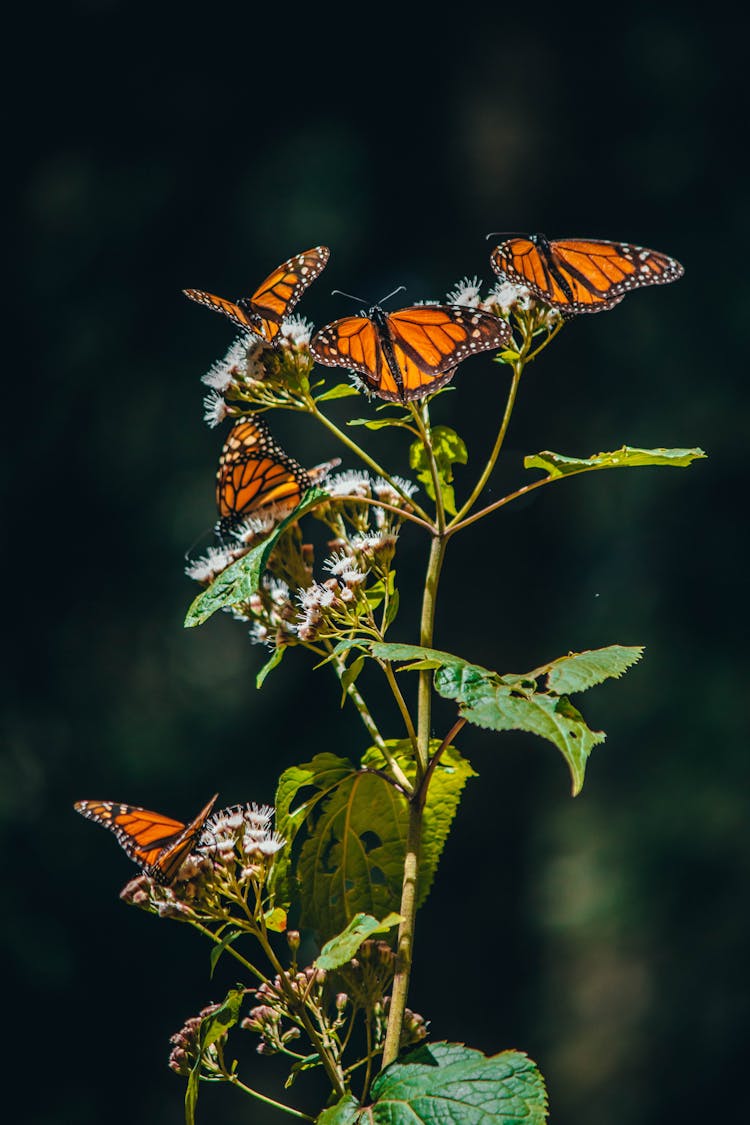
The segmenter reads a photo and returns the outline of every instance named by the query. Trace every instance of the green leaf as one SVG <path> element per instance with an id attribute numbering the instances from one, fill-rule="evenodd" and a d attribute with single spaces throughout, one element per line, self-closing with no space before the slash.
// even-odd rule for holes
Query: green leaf
<path id="1" fill-rule="evenodd" d="M 360 418 L 348 420 L 347 426 L 363 426 L 368 429 L 374 431 L 389 427 L 399 427 L 413 430 L 413 427 L 408 422 L 396 417 L 387 417 L 389 418 L 375 419 Z"/>
<path id="2" fill-rule="evenodd" d="M 278 933 L 284 933 L 287 928 L 287 914 L 285 910 L 280 907 L 275 907 L 264 913 L 264 920 L 266 928 L 271 931 Z"/>
<path id="3" fill-rule="evenodd" d="M 335 789 L 343 779 L 353 774 L 356 767 L 348 760 L 327 752 L 316 755 L 310 762 L 288 768 L 282 774 L 278 783 L 275 801 L 276 816 L 275 823 L 276 831 L 286 840 L 286 846 L 276 854 L 275 861 L 269 875 L 268 886 L 276 904 L 286 908 L 291 903 L 293 889 L 292 874 L 292 847 L 297 833 L 318 802 Z M 292 809 L 292 805 L 299 795 L 300 790 L 311 788 L 313 792 Z"/>
<path id="4" fill-rule="evenodd" d="M 381 921 L 365 913 L 357 913 L 343 932 L 334 937 L 324 945 L 315 963 L 315 967 L 328 971 L 339 967 L 352 959 L 364 941 L 374 934 L 387 932 L 402 921 L 402 917 L 395 913 L 390 913 Z"/>
<path id="5" fill-rule="evenodd" d="M 287 1089 L 291 1087 L 300 1073 L 322 1066 L 320 1055 L 316 1052 L 308 1055 L 294 1063 L 291 1067 L 284 1083 L 284 1088 Z"/>
<path id="6" fill-rule="evenodd" d="M 350 383 L 343 383 L 335 386 L 315 398 L 315 402 L 319 402 L 355 396 L 361 393 Z"/>
<path id="7" fill-rule="evenodd" d="M 271 656 L 256 675 L 256 689 L 260 689 L 269 673 L 280 664 L 284 656 L 288 646 L 280 646 L 275 648 Z"/>
<path id="8" fill-rule="evenodd" d="M 247 601 L 258 590 L 269 557 L 274 546 L 285 530 L 318 504 L 328 495 L 324 490 L 314 488 L 307 491 L 297 508 L 281 521 L 265 540 L 233 563 L 217 576 L 213 583 L 195 598 L 189 609 L 184 623 L 186 628 L 194 627 L 203 623 L 218 610 Z"/>
<path id="9" fill-rule="evenodd" d="M 567 700 L 567 693 L 582 691 L 608 678 L 618 678 L 641 657 L 643 650 L 640 646 L 609 646 L 602 649 L 570 654 L 523 675 L 500 675 L 480 666 L 473 665 L 454 655 L 425 647 L 393 643 L 372 642 L 367 646 L 374 657 L 385 660 L 410 662 L 400 672 L 436 668 L 435 687 L 439 694 L 458 703 L 460 715 L 475 725 L 499 731 L 518 729 L 543 737 L 561 750 L 571 771 L 573 796 L 581 792 L 587 760 L 593 748 L 606 740 L 605 732 L 590 730 L 580 712 Z M 547 676 L 546 691 L 538 691 L 537 679 Z"/>
<path id="10" fill-rule="evenodd" d="M 574 458 L 548 451 L 524 457 L 524 467 L 528 469 L 537 468 L 544 470 L 553 478 L 594 470 L 643 466 L 661 466 L 684 467 L 689 466 L 693 461 L 708 456 L 699 448 L 684 449 L 680 448 L 669 449 L 665 448 L 646 449 L 624 446 L 617 451 L 596 454 L 586 458 Z"/>
<path id="11" fill-rule="evenodd" d="M 457 1044 L 439 1042 L 421 1047 L 401 1061 L 393 1063 L 377 1076 L 371 1088 L 372 1103 L 361 1115 L 374 1125 L 543 1125 L 547 1116 L 547 1096 L 543 1079 L 535 1063 L 520 1051 L 507 1051 L 488 1057 L 476 1050 Z"/>
<path id="12" fill-rule="evenodd" d="M 341 707 L 343 707 L 347 696 L 348 688 L 355 683 L 365 664 L 365 657 L 360 654 L 344 671 L 341 675 L 340 680 L 342 690 L 341 703 Z"/>
<path id="13" fill-rule="evenodd" d="M 198 1096 L 203 1053 L 233 1026 L 238 1022 L 240 1009 L 244 996 L 243 990 L 237 989 L 229 992 L 223 1002 L 216 1010 L 202 1019 L 199 1031 L 199 1051 L 197 1059 L 189 1075 L 185 1098 L 185 1109 L 186 1125 L 194 1125 Z"/>
<path id="14" fill-rule="evenodd" d="M 438 425 L 431 428 L 430 437 L 445 510 L 452 515 L 456 514 L 454 491 L 451 483 L 453 479 L 453 465 L 457 463 L 466 464 L 468 460 L 468 452 L 465 444 L 455 431 L 448 426 Z M 410 446 L 410 467 L 417 471 L 417 478 L 424 486 L 429 496 L 435 501 L 435 490 L 430 465 L 429 453 L 420 437 Z"/>
<path id="15" fill-rule="evenodd" d="M 387 630 L 397 615 L 400 601 L 399 591 L 396 589 L 389 597 L 384 623 L 383 631 Z"/>
<path id="16" fill-rule="evenodd" d="M 210 969 L 209 980 L 213 977 L 216 965 L 221 956 L 232 942 L 243 932 L 239 929 L 235 929 L 229 931 L 219 943 L 213 946 L 210 952 Z"/>
<path id="17" fill-rule="evenodd" d="M 302 925 L 313 928 L 324 941 L 342 931 L 360 911 L 381 918 L 399 906 L 408 823 L 407 800 L 378 773 L 360 771 L 344 778 L 316 811 L 314 822 L 308 821 L 308 835 L 300 853 L 297 872 L 302 902 Z M 475 774 L 470 765 L 450 746 L 444 753 L 432 779 L 425 808 L 419 883 L 417 895 L 419 905 L 426 898 L 466 780 Z M 408 776 L 414 777 L 415 767 L 410 741 L 388 740 L 387 745 Z M 388 764 L 375 746 L 364 754 L 361 765 L 366 769 L 381 769 Z M 431 744 L 433 754 L 441 743 L 434 739 Z"/>
<path id="18" fill-rule="evenodd" d="M 336 1104 L 323 1110 L 316 1120 L 317 1125 L 353 1125 L 360 1112 L 360 1104 L 351 1094 L 344 1094 Z"/>
<path id="19" fill-rule="evenodd" d="M 551 742 L 560 749 L 568 764 L 572 779 L 572 792 L 575 797 L 582 789 L 587 761 L 593 747 L 604 742 L 606 735 L 600 731 L 592 731 L 586 724 L 581 714 L 565 696 L 533 692 L 528 695 L 517 693 L 511 685 L 502 682 L 499 677 L 488 676 L 485 670 L 467 665 L 459 677 L 454 669 L 439 669 L 435 675 L 435 686 L 440 695 L 460 701 L 459 713 L 474 725 L 498 731 L 516 729 L 535 734 Z"/>
<path id="20" fill-rule="evenodd" d="M 610 678 L 620 678 L 627 670 L 641 659 L 644 651 L 643 646 L 628 646 L 612 645 L 600 649 L 568 654 L 535 671 L 530 675 L 547 674 L 547 690 L 561 696 L 585 690 Z"/>

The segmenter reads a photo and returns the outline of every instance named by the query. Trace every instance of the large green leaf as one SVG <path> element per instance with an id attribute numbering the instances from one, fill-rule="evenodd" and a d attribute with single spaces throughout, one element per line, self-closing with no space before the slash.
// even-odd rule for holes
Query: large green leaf
<path id="1" fill-rule="evenodd" d="M 272 549 L 287 528 L 326 498 L 327 494 L 324 490 L 314 488 L 307 491 L 297 508 L 278 524 L 265 540 L 229 566 L 217 576 L 213 583 L 196 597 L 190 606 L 184 622 L 185 627 L 194 627 L 203 623 L 218 610 L 248 601 L 258 589 Z"/>
<path id="2" fill-rule="evenodd" d="M 603 742 L 606 736 L 603 732 L 591 730 L 580 713 L 567 697 L 567 693 L 582 691 L 608 678 L 618 678 L 639 659 L 643 651 L 641 646 L 609 646 L 602 649 L 569 654 L 525 674 L 500 675 L 480 666 L 471 664 L 451 654 L 420 646 L 376 642 L 361 646 L 380 659 L 406 663 L 404 670 L 435 669 L 435 687 L 439 694 L 458 703 L 460 714 L 474 725 L 499 731 L 515 729 L 533 733 L 553 743 L 563 754 L 571 771 L 573 796 L 580 792 L 584 781 L 586 764 L 593 747 Z M 537 681 L 545 676 L 546 688 L 540 691 Z"/>
<path id="3" fill-rule="evenodd" d="M 452 485 L 454 464 L 467 464 L 468 454 L 465 443 L 454 430 L 446 426 L 438 425 L 431 428 L 430 438 L 445 511 L 452 515 L 456 514 L 454 491 Z M 410 467 L 416 471 L 417 478 L 424 486 L 429 496 L 434 500 L 436 499 L 429 454 L 420 437 L 410 446 Z"/>
<path id="4" fill-rule="evenodd" d="M 381 921 L 365 913 L 357 913 L 342 933 L 325 943 L 315 963 L 315 967 L 328 971 L 335 969 L 351 960 L 355 955 L 364 941 L 374 934 L 387 932 L 402 921 L 401 915 L 391 913 Z"/>
<path id="5" fill-rule="evenodd" d="M 519 1051 L 507 1051 L 488 1057 L 476 1050 L 457 1044 L 439 1042 L 421 1047 L 403 1060 L 392 1064 L 377 1076 L 371 1088 L 371 1104 L 362 1110 L 358 1121 L 381 1125 L 543 1125 L 547 1116 L 547 1097 L 543 1078 L 533 1061 Z"/>
<path id="6" fill-rule="evenodd" d="M 310 762 L 291 767 L 282 773 L 278 783 L 275 801 L 276 816 L 275 823 L 276 830 L 286 841 L 286 847 L 277 854 L 269 878 L 269 889 L 276 904 L 287 907 L 291 901 L 293 888 L 291 879 L 292 847 L 297 833 L 318 802 L 335 789 L 340 782 L 356 770 L 350 760 L 325 752 L 315 756 Z M 301 790 L 312 790 L 296 807 L 291 808 Z"/>
<path id="7" fill-rule="evenodd" d="M 400 904 L 409 810 L 404 796 L 380 774 L 371 771 L 387 765 L 377 748 L 370 748 L 363 757 L 364 770 L 343 778 L 315 812 L 314 824 L 308 823 L 308 835 L 301 849 L 297 871 L 302 907 L 301 925 L 313 928 L 323 941 L 341 932 L 359 912 L 382 918 Z M 453 748 L 447 749 L 432 779 L 425 808 L 418 896 L 419 903 L 426 897 L 466 779 L 473 774 L 471 767 Z M 392 740 L 387 745 L 405 769 L 413 768 L 410 743 Z M 433 753 L 440 744 L 435 740 L 432 746 Z"/>
<path id="8" fill-rule="evenodd" d="M 613 452 L 598 453 L 587 458 L 575 458 L 548 451 L 524 457 L 524 467 L 528 469 L 537 468 L 544 470 L 553 478 L 594 470 L 646 466 L 660 466 L 683 467 L 689 466 L 693 461 L 708 456 L 699 448 L 664 448 L 646 449 L 624 446 Z"/>

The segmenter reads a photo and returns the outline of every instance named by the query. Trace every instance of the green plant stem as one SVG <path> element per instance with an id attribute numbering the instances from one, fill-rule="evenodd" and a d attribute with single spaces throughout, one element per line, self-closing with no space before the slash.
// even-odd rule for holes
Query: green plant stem
<path id="1" fill-rule="evenodd" d="M 310 410 L 313 415 L 352 452 L 366 464 L 370 469 L 389 483 L 402 498 L 427 525 L 431 526 L 429 516 L 414 500 L 409 497 L 401 486 L 372 458 L 355 442 L 336 426 L 326 415 L 322 413 L 311 398 Z"/>
<path id="2" fill-rule="evenodd" d="M 451 527 L 447 533 L 450 536 L 509 503 L 543 486 L 558 480 L 566 479 L 579 474 L 575 472 L 570 472 L 558 477 L 547 476 L 520 488 L 502 498 Z M 580 473 L 587 471 L 581 468 Z"/>
<path id="3" fill-rule="evenodd" d="M 334 1090 L 338 1096 L 342 1096 L 346 1091 L 345 1081 L 339 1063 L 333 1058 L 329 1048 L 328 1034 L 321 1028 L 320 1033 L 315 1027 L 303 1003 L 292 987 L 287 974 L 277 957 L 265 934 L 259 932 L 258 939 L 265 954 L 278 976 L 280 987 L 285 995 L 291 1010 L 296 1010 L 308 1036 L 319 1057 Z"/>
<path id="4" fill-rule="evenodd" d="M 267 983 L 267 977 L 243 956 L 229 943 L 225 948 L 226 952 L 235 958 L 242 966 L 262 983 Z M 208 928 L 196 920 L 190 920 L 190 924 L 200 932 L 211 939 L 214 943 L 220 945 L 223 940 L 216 935 Z M 253 931 L 253 936 L 256 936 L 256 931 Z M 234 919 L 236 925 L 238 920 Z"/>
<path id="5" fill-rule="evenodd" d="M 395 699 L 403 718 L 406 728 L 408 736 L 412 744 L 414 753 L 418 754 L 418 740 L 411 716 L 395 676 L 391 663 L 388 661 L 378 661 L 384 672 Z"/>
<path id="6" fill-rule="evenodd" d="M 299 1110 L 293 1108 L 265 1095 L 251 1088 L 241 1081 L 237 1075 L 227 1071 L 224 1074 L 224 1080 L 230 1083 L 250 1096 L 256 1099 L 295 1117 L 311 1121 L 316 1119 Z M 217 1079 L 205 1079 L 208 1081 L 217 1081 Z"/>
<path id="7" fill-rule="evenodd" d="M 431 524 L 411 513 L 381 500 L 351 495 L 337 496 L 336 499 L 342 502 L 357 503 L 373 506 L 384 509 L 396 514 L 400 518 L 408 520 L 432 532 L 433 528 Z M 413 501 L 408 501 L 412 505 Z"/>
<path id="8" fill-rule="evenodd" d="M 512 379 L 501 424 L 489 459 L 483 471 L 469 497 L 456 515 L 450 522 L 448 526 L 450 530 L 454 531 L 474 505 L 485 486 L 493 470 L 503 445 L 507 432 L 525 362 L 524 354 L 522 352 L 518 359 L 514 362 Z"/>
<path id="9" fill-rule="evenodd" d="M 415 926 L 420 852 L 424 806 L 427 794 L 426 774 L 429 768 L 429 747 L 431 712 L 431 670 L 419 671 L 418 704 L 418 732 L 417 788 L 410 800 L 400 911 L 402 918 L 398 935 L 396 972 L 394 977 L 382 1065 L 387 1067 L 398 1055 L 411 970 Z M 437 590 L 447 541 L 444 535 L 437 535 L 432 539 L 423 598 L 420 628 L 420 644 L 424 647 L 432 647 Z"/>
<path id="10" fill-rule="evenodd" d="M 439 473 L 433 450 L 429 421 L 428 407 L 423 405 L 424 415 L 412 401 L 408 405 L 419 431 L 422 442 L 428 455 L 430 473 L 435 494 L 436 512 L 436 531 L 441 534 L 445 527 L 445 519 L 444 504 Z"/>

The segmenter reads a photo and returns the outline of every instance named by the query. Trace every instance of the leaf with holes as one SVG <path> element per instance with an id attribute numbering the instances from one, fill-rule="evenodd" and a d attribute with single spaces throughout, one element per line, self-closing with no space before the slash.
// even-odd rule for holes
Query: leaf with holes
<path id="1" fill-rule="evenodd" d="M 547 1116 L 547 1097 L 543 1078 L 533 1061 L 520 1051 L 506 1051 L 490 1057 L 461 1044 L 438 1042 L 420 1048 L 400 1061 L 389 1066 L 376 1077 L 371 1089 L 371 1104 L 361 1111 L 358 1121 L 370 1125 L 543 1125 Z M 352 1118 L 339 1118 L 343 1125 Z"/>
<path id="2" fill-rule="evenodd" d="M 324 941 L 343 930 L 359 912 L 381 917 L 399 906 L 408 822 L 407 802 L 401 793 L 378 773 L 368 771 L 384 768 L 386 761 L 374 746 L 363 755 L 363 771 L 345 777 L 315 811 L 313 822 L 308 824 L 309 834 L 301 850 L 297 871 L 302 903 L 302 925 L 312 927 Z M 453 748 L 447 748 L 433 776 L 424 815 L 418 902 L 425 901 L 465 782 L 475 771 Z M 409 741 L 390 740 L 387 745 L 407 773 L 415 771 Z M 441 743 L 434 739 L 431 746 L 433 754 Z"/>
<path id="3" fill-rule="evenodd" d="M 291 767 L 283 772 L 279 780 L 275 800 L 276 817 L 275 824 L 276 830 L 285 840 L 285 847 L 277 854 L 270 873 L 268 886 L 276 906 L 288 907 L 293 897 L 294 885 L 292 877 L 292 849 L 297 833 L 318 802 L 335 790 L 342 780 L 354 773 L 356 767 L 348 760 L 324 751 L 309 762 Z M 309 793 L 293 809 L 292 806 L 302 791 L 310 789 Z"/>

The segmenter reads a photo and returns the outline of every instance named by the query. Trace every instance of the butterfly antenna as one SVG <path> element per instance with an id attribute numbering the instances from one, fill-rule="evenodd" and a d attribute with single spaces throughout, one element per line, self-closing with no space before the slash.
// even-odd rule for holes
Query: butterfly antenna
<path id="1" fill-rule="evenodd" d="M 335 289 L 331 291 L 331 295 L 340 295 L 352 300 L 362 305 L 366 305 L 367 303 L 364 299 L 342 291 Z"/>
<path id="2" fill-rule="evenodd" d="M 382 298 L 379 304 L 383 304 L 391 298 L 400 292 L 405 291 L 406 287 L 405 285 L 400 285 L 386 296 Z"/>
<path id="3" fill-rule="evenodd" d="M 203 530 L 184 553 L 184 558 L 186 562 L 190 562 L 194 561 L 191 557 L 192 553 L 198 544 L 204 541 L 212 533 L 214 529 L 211 527 Z"/>
<path id="4" fill-rule="evenodd" d="M 497 239 L 504 241 L 510 238 L 515 238 L 520 237 L 525 238 L 529 236 L 522 232 L 490 232 L 485 236 L 486 240 L 493 239 Z"/>

